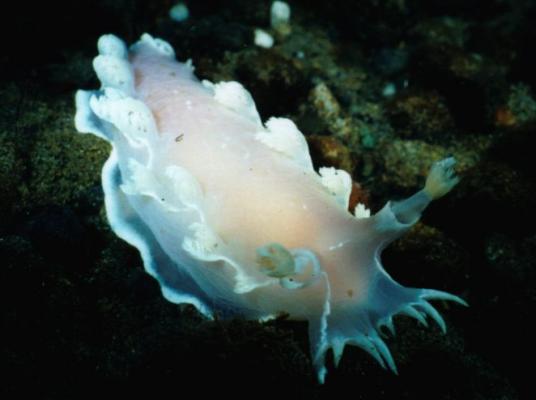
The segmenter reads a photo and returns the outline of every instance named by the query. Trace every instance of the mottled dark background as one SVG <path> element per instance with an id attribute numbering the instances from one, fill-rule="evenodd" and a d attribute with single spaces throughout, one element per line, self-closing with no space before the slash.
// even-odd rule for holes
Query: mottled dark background
<path id="1" fill-rule="evenodd" d="M 107 395 L 188 396 L 297 396 L 312 399 L 338 395 L 360 399 L 532 399 L 535 283 L 535 220 L 536 64 L 534 60 L 536 8 L 533 1 L 505 0 L 427 0 L 292 1 L 291 35 L 276 38 L 276 46 L 267 50 L 252 45 L 254 27 L 269 29 L 269 1 L 187 1 L 192 18 L 180 24 L 167 18 L 172 1 L 80 1 L 11 2 L 2 10 L 0 66 L 0 252 L 2 307 L 2 398 L 81 398 Z M 100 171 L 110 145 L 92 136 L 75 134 L 73 92 L 98 86 L 91 65 L 99 35 L 113 32 L 132 44 L 144 31 L 166 39 L 175 47 L 178 59 L 193 58 L 198 76 L 214 80 L 239 80 L 251 91 L 263 118 L 276 114 L 294 119 L 307 137 L 317 166 L 331 165 L 350 170 L 356 182 L 354 196 L 376 211 L 390 198 L 400 198 L 419 188 L 431 162 L 452 153 L 458 158 L 461 183 L 449 196 L 430 207 L 420 224 L 383 254 L 388 271 L 404 285 L 437 288 L 459 294 L 471 304 L 469 309 L 437 303 L 450 328 L 444 337 L 436 326 L 426 329 L 406 317 L 397 318 L 397 337 L 387 339 L 399 368 L 399 377 L 382 370 L 365 352 L 348 347 L 337 370 L 328 356 L 328 382 L 318 386 L 309 360 L 306 324 L 281 320 L 263 324 L 241 320 L 205 320 L 193 308 L 173 305 L 163 300 L 156 282 L 144 273 L 139 254 L 110 231 L 104 215 Z M 386 86 L 395 89 L 391 97 L 382 94 Z"/>

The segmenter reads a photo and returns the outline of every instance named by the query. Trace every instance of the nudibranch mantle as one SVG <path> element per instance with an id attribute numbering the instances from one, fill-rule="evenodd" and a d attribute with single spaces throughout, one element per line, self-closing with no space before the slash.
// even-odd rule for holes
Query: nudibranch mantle
<path id="1" fill-rule="evenodd" d="M 433 165 L 423 190 L 401 202 L 390 202 L 372 217 L 360 204 L 352 214 L 348 210 L 352 181 L 347 172 L 329 167 L 314 171 L 305 138 L 292 121 L 284 118 L 271 118 L 263 124 L 250 93 L 238 82 L 201 82 L 194 76 L 192 62 L 176 62 L 172 46 L 145 33 L 130 49 L 114 35 L 103 35 L 98 42 L 99 54 L 92 63 L 102 86 L 98 91 L 77 91 L 75 125 L 79 132 L 93 134 L 111 143 L 113 151 L 101 171 L 108 221 L 116 234 L 139 250 L 147 272 L 160 283 L 164 297 L 173 303 L 191 303 L 204 315 L 240 316 L 262 320 L 284 313 L 291 319 L 308 321 L 312 359 L 320 382 L 325 381 L 325 353 L 331 348 L 337 365 L 346 344 L 362 347 L 383 366 L 396 372 L 395 363 L 379 332 L 382 325 L 393 331 L 393 315 L 406 314 L 426 324 L 426 316 L 430 316 L 445 330 L 443 319 L 428 300 L 439 299 L 466 303 L 455 295 L 431 289 L 407 288 L 395 282 L 383 269 L 380 260 L 381 250 L 414 224 L 430 201 L 447 193 L 458 182 L 453 172 L 454 159 L 448 158 Z"/>

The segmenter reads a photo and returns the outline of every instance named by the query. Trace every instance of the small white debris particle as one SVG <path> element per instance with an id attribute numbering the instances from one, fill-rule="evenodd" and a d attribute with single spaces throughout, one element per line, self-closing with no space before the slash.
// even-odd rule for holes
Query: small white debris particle
<path id="1" fill-rule="evenodd" d="M 265 31 L 261 29 L 255 29 L 254 34 L 254 41 L 255 45 L 256 45 L 263 48 L 270 48 L 272 47 L 274 43 L 274 39 L 273 38 L 270 34 Z"/>
<path id="2" fill-rule="evenodd" d="M 189 10 L 185 3 L 179 2 L 170 9 L 169 14 L 170 18 L 175 21 L 178 22 L 182 22 L 188 19 L 189 17 Z"/>
<path id="3" fill-rule="evenodd" d="M 290 7 L 287 2 L 281 1 L 274 1 L 271 6 L 270 16 L 271 18 L 271 24 L 274 29 L 277 25 L 284 24 L 289 22 L 291 13 Z"/>
<path id="4" fill-rule="evenodd" d="M 385 97 L 391 97 L 396 94 L 396 85 L 390 82 L 385 85 L 382 91 L 382 95 Z"/>

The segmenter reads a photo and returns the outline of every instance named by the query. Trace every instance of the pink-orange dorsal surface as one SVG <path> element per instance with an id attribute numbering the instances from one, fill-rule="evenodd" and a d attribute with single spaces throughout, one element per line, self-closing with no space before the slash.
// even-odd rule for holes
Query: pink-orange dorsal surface
<path id="1" fill-rule="evenodd" d="M 413 225 L 429 202 L 447 193 L 458 182 L 453 170 L 454 158 L 447 158 L 432 165 L 423 190 L 402 201 L 388 203 L 374 216 L 360 204 L 350 213 L 348 207 L 352 181 L 348 172 L 331 168 L 314 169 L 305 138 L 292 121 L 285 118 L 271 118 L 263 124 L 249 92 L 238 82 L 201 82 L 194 76 L 192 62 L 178 63 L 168 42 L 145 35 L 129 49 L 117 36 L 105 35 L 100 38 L 94 68 L 102 86 L 99 90 L 77 92 L 75 124 L 78 131 L 94 134 L 112 144 L 112 152 L 103 169 L 102 177 L 108 221 L 116 234 L 139 250 L 147 272 L 159 281 L 164 296 L 171 302 L 192 304 L 209 319 L 215 314 L 263 320 L 284 314 L 289 318 L 308 322 L 312 362 L 322 383 L 326 375 L 325 354 L 331 348 L 337 365 L 346 345 L 358 346 L 370 353 L 381 365 L 396 372 L 395 362 L 379 331 L 382 326 L 393 331 L 393 315 L 408 314 L 424 323 L 428 315 L 445 330 L 445 322 L 428 300 L 439 299 L 465 304 L 459 297 L 439 290 L 403 287 L 392 279 L 383 268 L 380 259 L 381 250 Z"/>

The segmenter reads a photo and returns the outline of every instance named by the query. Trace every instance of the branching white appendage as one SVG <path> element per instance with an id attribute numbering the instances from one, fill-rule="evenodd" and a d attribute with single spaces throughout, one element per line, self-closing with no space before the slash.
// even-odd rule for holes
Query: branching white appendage
<path id="1" fill-rule="evenodd" d="M 428 326 L 427 317 L 431 317 L 445 334 L 447 325 L 437 310 L 427 300 L 446 300 L 455 302 L 462 305 L 467 306 L 466 302 L 459 297 L 439 290 L 406 288 L 399 285 L 386 276 L 385 277 L 391 281 L 383 285 L 383 290 L 393 291 L 389 303 L 397 306 L 393 308 L 386 307 L 382 309 L 366 308 L 358 308 L 357 312 L 333 310 L 327 321 L 326 343 L 318 343 L 313 356 L 318 375 L 319 381 L 323 383 L 323 377 L 326 373 L 325 366 L 325 354 L 330 347 L 333 351 L 334 363 L 338 367 L 345 345 L 353 345 L 361 348 L 371 355 L 383 368 L 389 369 L 397 375 L 398 371 L 394 359 L 382 336 L 382 327 L 386 328 L 395 336 L 395 331 L 393 321 L 393 317 L 398 314 L 410 316 L 416 319 L 425 326 Z M 405 303 L 398 303 L 395 299 L 405 298 Z"/>

